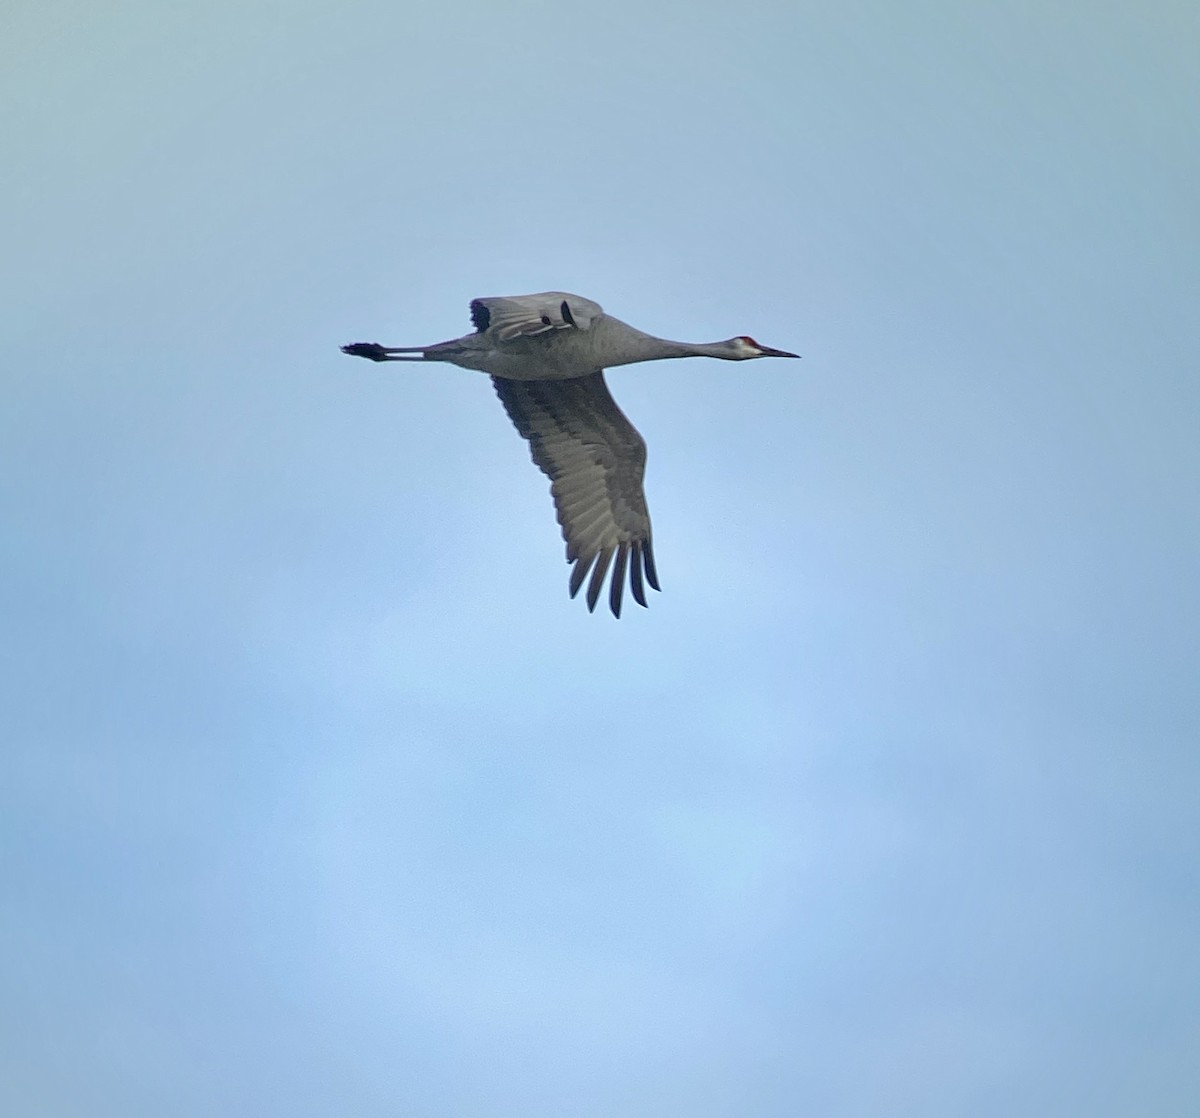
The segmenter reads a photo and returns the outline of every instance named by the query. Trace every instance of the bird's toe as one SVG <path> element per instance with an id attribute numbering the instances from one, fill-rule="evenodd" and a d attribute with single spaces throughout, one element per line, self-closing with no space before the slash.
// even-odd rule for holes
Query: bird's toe
<path id="1" fill-rule="evenodd" d="M 340 347 L 344 354 L 366 358 L 375 361 L 382 361 L 387 357 L 383 346 L 377 343 L 353 343 Z"/>

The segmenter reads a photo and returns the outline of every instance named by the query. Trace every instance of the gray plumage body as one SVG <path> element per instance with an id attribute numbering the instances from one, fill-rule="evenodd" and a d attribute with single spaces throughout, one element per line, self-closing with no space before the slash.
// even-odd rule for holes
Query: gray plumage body
<path id="1" fill-rule="evenodd" d="M 683 343 L 652 336 L 608 315 L 593 301 L 561 291 L 522 296 L 481 298 L 470 303 L 475 333 L 430 346 L 389 348 L 371 342 L 343 346 L 343 352 L 377 361 L 440 361 L 491 374 L 497 392 L 519 433 L 529 441 L 533 460 L 551 480 L 551 491 L 573 569 L 569 586 L 572 598 L 590 574 L 587 596 L 588 610 L 594 609 L 611 564 L 610 607 L 619 618 L 626 572 L 634 599 L 645 607 L 644 584 L 659 588 L 653 555 L 649 515 L 642 488 L 646 451 L 644 441 L 613 400 L 602 377 L 604 368 L 653 360 L 699 356 L 733 360 L 796 355 L 762 346 L 746 335 L 715 343 Z"/>
<path id="2" fill-rule="evenodd" d="M 699 352 L 706 345 L 674 342 L 649 335 L 615 318 L 606 315 L 594 321 L 588 329 L 552 328 L 554 332 L 520 335 L 500 342 L 491 331 L 478 332 L 431 347 L 425 351 L 425 360 L 444 360 L 464 367 L 515 380 L 561 380 L 583 376 L 600 369 L 660 359 L 707 355 Z"/>

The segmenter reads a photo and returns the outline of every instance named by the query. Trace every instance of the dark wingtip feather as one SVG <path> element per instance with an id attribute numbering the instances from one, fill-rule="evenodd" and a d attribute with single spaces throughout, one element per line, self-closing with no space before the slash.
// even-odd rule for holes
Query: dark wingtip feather
<path id="1" fill-rule="evenodd" d="M 576 596 L 596 558 L 595 554 L 585 558 L 581 557 L 575 560 L 575 565 L 571 573 L 569 584 L 569 595 L 572 599 Z"/>
<path id="2" fill-rule="evenodd" d="M 629 543 L 621 543 L 618 548 L 610 587 L 610 607 L 615 617 L 620 618 L 629 547 Z"/>
<path id="3" fill-rule="evenodd" d="M 648 539 L 644 542 L 642 551 L 644 563 L 646 579 L 652 588 L 657 591 L 661 590 L 658 580 L 654 561 L 651 541 Z"/>
<path id="4" fill-rule="evenodd" d="M 605 578 L 613 556 L 613 547 L 607 547 L 599 552 L 587 591 L 587 601 L 589 611 L 593 611 L 602 589 Z"/>
<path id="5" fill-rule="evenodd" d="M 647 607 L 643 579 L 642 542 L 634 540 L 631 545 L 630 573 L 631 577 L 631 590 L 634 600 L 643 607 Z"/>
<path id="6" fill-rule="evenodd" d="M 472 323 L 475 327 L 478 333 L 482 333 L 486 331 L 490 324 L 491 313 L 484 303 L 477 299 L 470 302 L 470 312 Z"/>

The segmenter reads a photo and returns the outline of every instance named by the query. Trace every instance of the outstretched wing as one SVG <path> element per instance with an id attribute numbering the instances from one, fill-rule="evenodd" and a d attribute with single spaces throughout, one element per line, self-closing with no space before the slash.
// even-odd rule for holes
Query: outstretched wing
<path id="1" fill-rule="evenodd" d="M 490 333 L 500 341 L 508 341 L 517 337 L 535 335 L 558 329 L 576 328 L 586 330 L 590 328 L 592 322 L 603 314 L 602 308 L 593 301 L 564 292 L 545 292 L 530 295 L 506 297 L 486 297 L 473 300 L 470 305 L 472 322 L 478 333 Z"/>
<path id="2" fill-rule="evenodd" d="M 533 461 L 551 480 L 551 491 L 567 548 L 567 560 L 575 564 L 568 587 L 573 598 L 591 571 L 586 598 L 589 610 L 594 609 L 615 556 L 609 599 L 612 612 L 619 618 L 627 570 L 634 600 L 646 607 L 644 582 L 659 590 L 652 549 L 650 520 L 642 486 L 646 456 L 645 442 L 614 402 L 600 370 L 583 377 L 564 380 L 519 381 L 497 377 L 491 378 L 508 414 L 522 436 L 529 441 Z"/>

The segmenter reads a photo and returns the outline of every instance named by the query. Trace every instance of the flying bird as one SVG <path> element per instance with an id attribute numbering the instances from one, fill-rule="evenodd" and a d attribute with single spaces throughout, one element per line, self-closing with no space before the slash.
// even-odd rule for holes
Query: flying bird
<path id="1" fill-rule="evenodd" d="M 587 579 L 586 606 L 594 611 L 610 567 L 609 604 L 614 615 L 620 617 L 626 575 L 635 601 L 646 607 L 645 583 L 660 590 L 652 548 L 651 524 L 642 487 L 647 445 L 613 400 L 603 377 L 604 368 L 659 359 L 705 356 L 729 360 L 798 356 L 761 345 L 747 335 L 710 343 L 675 342 L 652 336 L 606 314 L 596 302 L 566 292 L 547 292 L 522 296 L 478 298 L 469 303 L 474 333 L 428 346 L 392 348 L 373 343 L 343 345 L 343 353 L 376 361 L 440 361 L 488 373 L 513 424 L 530 445 L 533 461 L 551 481 L 551 491 L 572 569 L 568 589 L 573 599 Z"/>

